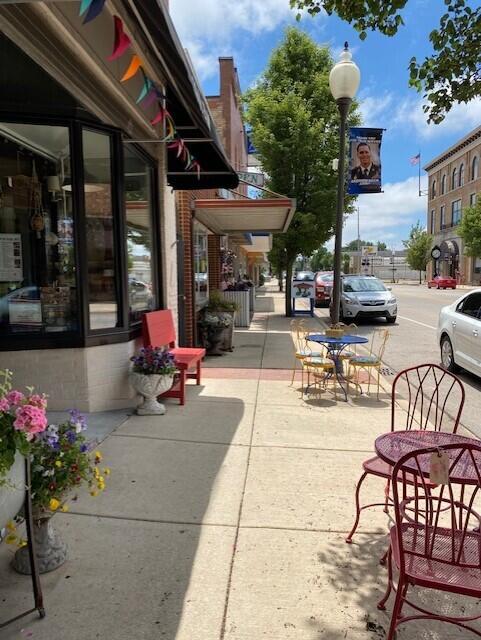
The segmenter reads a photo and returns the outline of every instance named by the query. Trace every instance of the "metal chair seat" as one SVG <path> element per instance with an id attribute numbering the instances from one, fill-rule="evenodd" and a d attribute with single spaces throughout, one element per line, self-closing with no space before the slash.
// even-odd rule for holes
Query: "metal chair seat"
<path id="1" fill-rule="evenodd" d="M 354 366 L 358 365 L 361 366 L 379 366 L 381 363 L 377 355 L 355 355 L 351 357 L 349 363 Z"/>
<path id="2" fill-rule="evenodd" d="M 304 350 L 302 351 L 297 351 L 295 355 L 296 358 L 299 359 L 309 358 L 311 357 L 318 358 L 322 357 L 322 356 L 321 352 L 312 352 L 308 350 Z"/>
<path id="3" fill-rule="evenodd" d="M 334 369 L 334 362 L 330 358 L 316 357 L 308 357 L 303 362 L 304 367 L 323 368 Z"/>

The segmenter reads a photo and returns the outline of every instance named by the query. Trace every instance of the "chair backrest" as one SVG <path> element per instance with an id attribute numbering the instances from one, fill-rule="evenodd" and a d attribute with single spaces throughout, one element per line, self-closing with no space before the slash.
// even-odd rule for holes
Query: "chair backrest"
<path id="1" fill-rule="evenodd" d="M 172 312 L 170 309 L 155 311 L 144 314 L 142 321 L 143 337 L 144 346 L 164 347 L 167 346 L 171 348 L 175 347 L 176 336 Z"/>
<path id="2" fill-rule="evenodd" d="M 375 355 L 379 361 L 382 361 L 387 341 L 390 335 L 389 330 L 385 329 L 373 331 L 370 344 L 370 355 Z"/>
<path id="3" fill-rule="evenodd" d="M 304 320 L 292 320 L 290 323 L 291 333 L 294 345 L 294 348 L 296 352 L 306 351 L 306 345 L 305 338 L 307 333 L 305 327 Z"/>
<path id="4" fill-rule="evenodd" d="M 391 430 L 427 430 L 456 432 L 458 427 L 465 399 L 465 392 L 463 384 L 456 376 L 435 364 L 423 364 L 403 370 L 398 373 L 394 380 L 392 387 L 392 403 Z"/>
<path id="5" fill-rule="evenodd" d="M 435 561 L 454 566 L 481 569 L 481 517 L 473 507 L 479 505 L 481 482 L 481 466 L 479 462 L 481 454 L 481 446 L 473 442 L 468 444 L 452 444 L 443 446 L 442 450 L 449 458 L 449 478 L 470 476 L 470 484 L 459 484 L 451 482 L 433 487 L 428 478 L 422 474 L 420 470 L 429 471 L 430 457 L 440 451 L 435 447 L 419 449 L 411 452 L 402 457 L 394 467 L 393 477 L 399 478 L 400 482 L 393 482 L 393 497 L 400 561 L 400 571 L 404 572 L 411 560 L 416 561 L 418 567 L 424 564 L 427 573 L 430 573 L 429 560 Z M 412 472 L 417 472 L 418 483 L 412 483 Z M 422 563 L 423 557 L 428 562 Z M 481 583 L 479 589 L 481 594 Z"/>

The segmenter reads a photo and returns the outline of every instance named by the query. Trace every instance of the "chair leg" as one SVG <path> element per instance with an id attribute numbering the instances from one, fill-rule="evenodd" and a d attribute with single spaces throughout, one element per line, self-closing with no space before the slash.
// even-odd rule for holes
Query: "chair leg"
<path id="1" fill-rule="evenodd" d="M 180 371 L 180 405 L 185 405 L 185 396 L 186 374 L 186 370 L 184 369 Z"/>
<path id="2" fill-rule="evenodd" d="M 196 384 L 199 385 L 201 384 L 201 361 L 199 360 L 197 364 L 197 371 L 196 380 Z"/>
<path id="3" fill-rule="evenodd" d="M 387 586 L 386 591 L 382 599 L 378 602 L 377 607 L 380 610 L 385 610 L 385 605 L 388 600 L 392 590 L 392 553 L 390 545 L 387 551 L 388 567 L 388 582 Z"/>
<path id="4" fill-rule="evenodd" d="M 401 583 L 401 578 L 399 578 L 395 601 L 392 613 L 391 622 L 387 638 L 387 640 L 393 640 L 395 636 L 395 633 L 404 600 L 405 589 L 405 585 Z"/>
<path id="5" fill-rule="evenodd" d="M 354 524 L 349 534 L 345 539 L 346 543 L 351 544 L 352 542 L 352 537 L 356 531 L 359 523 L 360 515 L 361 511 L 360 502 L 359 495 L 360 497 L 360 490 L 363 483 L 368 473 L 364 472 L 357 484 L 355 495 L 356 511 L 356 516 Z"/>
<path id="6" fill-rule="evenodd" d="M 379 398 L 380 382 L 380 366 L 377 370 L 377 399 L 379 402 Z"/>
<path id="7" fill-rule="evenodd" d="M 391 479 L 389 478 L 388 477 L 385 489 L 385 500 L 384 513 L 388 514 L 389 512 L 389 503 L 390 487 Z"/>
<path id="8" fill-rule="evenodd" d="M 290 385 L 291 387 L 294 383 L 295 376 L 297 369 L 297 358 L 295 358 L 294 361 L 292 373 L 292 377 Z"/>

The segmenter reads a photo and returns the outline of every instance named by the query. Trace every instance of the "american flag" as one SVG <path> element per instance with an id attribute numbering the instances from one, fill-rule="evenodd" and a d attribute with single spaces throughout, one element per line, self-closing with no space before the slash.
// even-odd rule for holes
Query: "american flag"
<path id="1" fill-rule="evenodd" d="M 414 166 L 415 165 L 419 164 L 420 160 L 420 153 L 418 153 L 418 154 L 410 158 L 410 164 Z"/>

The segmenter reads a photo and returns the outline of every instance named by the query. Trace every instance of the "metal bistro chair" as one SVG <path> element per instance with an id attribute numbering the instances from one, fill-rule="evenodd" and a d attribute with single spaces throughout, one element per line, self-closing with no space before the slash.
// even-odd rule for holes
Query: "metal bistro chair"
<path id="1" fill-rule="evenodd" d="M 319 349 L 318 355 L 305 358 L 302 362 L 303 369 L 307 371 L 307 376 L 308 386 L 310 386 L 310 380 L 311 374 L 315 381 L 313 385 L 319 388 L 319 395 L 321 394 L 322 388 L 326 388 L 327 383 L 331 380 L 333 382 L 335 398 L 337 401 L 337 392 L 335 372 L 335 363 L 332 358 L 328 357 L 327 349 L 322 345 L 317 345 Z M 308 349 L 309 339 L 308 334 L 305 339 Z M 304 385 L 302 388 L 302 399 L 304 395 Z"/>
<path id="2" fill-rule="evenodd" d="M 435 364 L 423 364 L 401 371 L 396 377 L 392 386 L 391 411 L 391 431 L 400 430 L 426 430 L 456 433 L 465 401 L 465 392 L 463 384 L 457 377 Z M 383 506 L 386 514 L 389 506 L 392 466 L 375 456 L 363 462 L 363 472 L 356 486 L 355 497 L 356 514 L 353 526 L 346 539 L 346 543 L 351 543 L 358 526 L 361 512 L 365 509 L 376 506 Z M 368 475 L 379 477 L 386 481 L 384 502 L 360 505 L 360 491 L 363 483 Z"/>
<path id="3" fill-rule="evenodd" d="M 455 479 L 434 489 L 421 473 L 421 469 L 430 456 L 438 452 L 437 448 L 418 449 L 403 456 L 394 467 L 393 476 L 404 480 L 406 473 L 405 468 L 418 470 L 418 481 L 408 496 L 406 483 L 394 483 L 393 492 L 395 524 L 390 531 L 390 545 L 388 559 L 388 586 L 385 594 L 378 606 L 382 611 L 393 589 L 396 593 L 387 640 L 393 640 L 398 625 L 414 620 L 435 620 L 450 623 L 481 637 L 481 632 L 468 623 L 481 618 L 481 613 L 460 617 L 447 614 L 444 601 L 444 613 L 437 613 L 408 600 L 408 591 L 412 586 L 481 599 L 481 547 L 480 516 L 474 509 L 479 503 L 481 485 L 480 444 L 452 444 L 442 447 L 449 459 L 449 475 L 451 479 L 459 473 L 464 476 L 468 467 L 470 471 L 470 484 L 457 484 Z M 393 581 L 393 564 L 399 573 L 397 585 Z M 403 614 L 404 605 L 408 606 L 415 611 Z"/>
<path id="4" fill-rule="evenodd" d="M 303 319 L 299 320 L 292 320 L 290 324 L 292 340 L 294 345 L 294 359 L 292 375 L 290 386 L 294 384 L 295 375 L 298 369 L 298 363 L 300 363 L 301 377 L 301 383 L 303 389 L 304 387 L 304 372 L 303 361 L 307 358 L 319 358 L 323 356 L 319 348 L 314 351 L 310 348 L 306 342 L 306 339 L 308 332 L 305 327 Z"/>
<path id="5" fill-rule="evenodd" d="M 364 369 L 368 374 L 368 387 L 367 392 L 369 395 L 371 379 L 371 373 L 372 369 L 377 370 L 377 398 L 379 401 L 380 377 L 380 370 L 382 366 L 382 361 L 387 341 L 390 335 L 388 329 L 373 332 L 370 347 L 369 355 L 355 355 L 349 359 L 348 381 L 351 376 L 351 367 L 355 373 L 355 384 L 356 382 L 357 395 L 359 395 L 359 373 Z"/>

